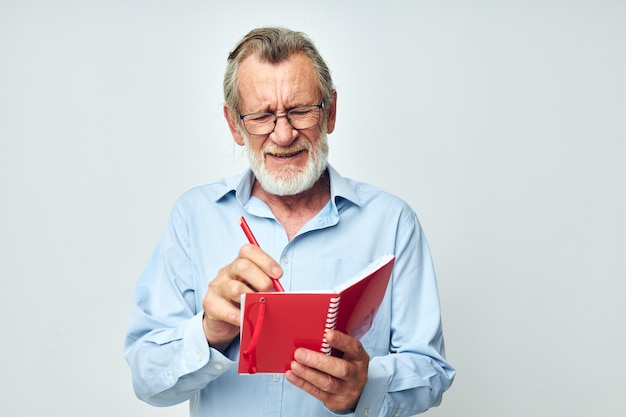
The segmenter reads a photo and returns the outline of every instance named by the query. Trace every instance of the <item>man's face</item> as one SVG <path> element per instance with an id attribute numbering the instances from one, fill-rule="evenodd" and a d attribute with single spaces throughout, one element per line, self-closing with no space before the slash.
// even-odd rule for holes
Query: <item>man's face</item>
<path id="1" fill-rule="evenodd" d="M 240 145 L 245 144 L 251 167 L 264 190 L 274 195 L 294 195 L 309 189 L 317 180 L 326 168 L 328 149 L 326 134 L 331 132 L 334 127 L 334 101 L 331 114 L 327 121 L 322 117 L 319 124 L 310 128 L 298 130 L 293 128 L 285 117 L 278 118 L 274 131 L 267 135 L 249 135 L 241 125 L 231 126 L 235 139 Z M 239 88 L 241 99 L 241 114 L 261 112 L 269 112 L 281 115 L 296 107 L 320 104 L 321 98 L 314 67 L 309 58 L 303 54 L 298 54 L 283 63 L 277 65 L 261 62 L 253 55 L 242 61 L 238 70 Z"/>

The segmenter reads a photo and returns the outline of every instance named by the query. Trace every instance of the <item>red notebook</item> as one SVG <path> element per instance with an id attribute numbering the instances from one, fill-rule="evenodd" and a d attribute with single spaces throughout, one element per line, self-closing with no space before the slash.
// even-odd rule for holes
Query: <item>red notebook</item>
<path id="1" fill-rule="evenodd" d="M 296 348 L 303 347 L 313 350 L 318 350 L 329 355 L 339 356 L 341 352 L 335 351 L 326 343 L 324 335 L 327 329 L 336 329 L 358 338 L 362 337 L 370 328 L 384 296 L 395 260 L 393 255 L 385 254 L 352 278 L 330 291 L 300 292 L 260 292 L 243 294 L 241 301 L 241 317 L 240 346 L 238 372 L 242 374 L 265 373 L 284 373 L 289 369 Z"/>

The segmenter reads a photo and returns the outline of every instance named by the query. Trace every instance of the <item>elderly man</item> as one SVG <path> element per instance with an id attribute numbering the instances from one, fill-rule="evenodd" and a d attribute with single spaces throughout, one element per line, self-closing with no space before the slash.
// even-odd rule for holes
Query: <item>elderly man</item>
<path id="1" fill-rule="evenodd" d="M 169 224 L 136 287 L 125 350 L 137 396 L 150 404 L 164 406 L 190 400 L 191 416 L 328 416 L 332 415 L 409 416 L 439 404 L 444 391 L 451 385 L 455 372 L 445 359 L 437 288 L 428 247 L 416 215 L 407 204 L 396 197 L 371 186 L 342 177 L 327 163 L 328 147 L 327 137 L 335 128 L 337 96 L 328 67 L 306 35 L 281 28 L 259 28 L 248 33 L 229 56 L 224 82 L 224 115 L 236 144 L 245 147 L 251 167 L 241 175 L 192 189 L 176 202 Z M 371 329 L 360 340 L 335 330 L 326 335 L 329 344 L 344 353 L 341 358 L 302 348 L 295 350 L 291 368 L 284 374 L 238 375 L 236 364 L 239 350 L 240 296 L 245 292 L 272 291 L 272 280 L 277 279 L 287 291 L 328 289 L 352 276 L 375 258 L 388 251 L 397 257 L 387 292 Z M 236 220 L 244 214 L 262 247 L 247 244 Z"/>

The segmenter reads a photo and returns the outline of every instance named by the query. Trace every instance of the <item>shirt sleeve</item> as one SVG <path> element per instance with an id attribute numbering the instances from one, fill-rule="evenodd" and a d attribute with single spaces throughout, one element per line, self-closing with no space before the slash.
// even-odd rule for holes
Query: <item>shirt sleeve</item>
<path id="1" fill-rule="evenodd" d="M 173 210 L 167 227 L 135 288 L 134 296 L 125 345 L 125 357 L 130 366 L 135 393 L 141 399 L 153 405 L 163 406 L 176 404 L 184 401 L 235 365 L 234 361 L 215 349 L 210 347 L 204 335 L 202 325 L 203 311 L 196 311 L 191 259 L 189 255 L 189 233 L 183 205 L 178 201 Z"/>
<path id="2" fill-rule="evenodd" d="M 446 361 L 437 287 L 430 252 L 416 215 L 411 210 L 410 215 L 406 215 L 401 218 L 396 246 L 397 259 L 391 283 L 389 354 L 372 357 L 370 362 L 367 382 L 355 411 L 355 416 L 411 416 L 423 412 L 440 403 L 444 392 L 452 385 L 456 370 Z"/>

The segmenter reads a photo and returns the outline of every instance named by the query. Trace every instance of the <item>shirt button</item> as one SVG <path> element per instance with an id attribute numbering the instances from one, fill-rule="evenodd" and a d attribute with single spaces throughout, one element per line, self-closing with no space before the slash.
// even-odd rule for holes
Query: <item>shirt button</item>
<path id="1" fill-rule="evenodd" d="M 369 414 L 369 409 L 367 408 L 363 410 L 363 416 L 367 417 Z"/>
<path id="2" fill-rule="evenodd" d="M 278 382 L 280 380 L 280 376 L 278 374 L 274 374 L 272 378 L 272 379 L 274 382 Z"/>
<path id="3" fill-rule="evenodd" d="M 281 259 L 282 263 L 284 264 L 288 264 L 289 262 L 289 258 L 287 256 L 283 256 Z"/>
<path id="4" fill-rule="evenodd" d="M 214 365 L 214 368 L 220 371 L 224 369 L 224 366 L 220 363 L 218 363 Z"/>
<path id="5" fill-rule="evenodd" d="M 197 352 L 197 355 L 196 356 L 198 361 L 202 361 L 203 360 L 203 356 L 201 352 Z"/>

